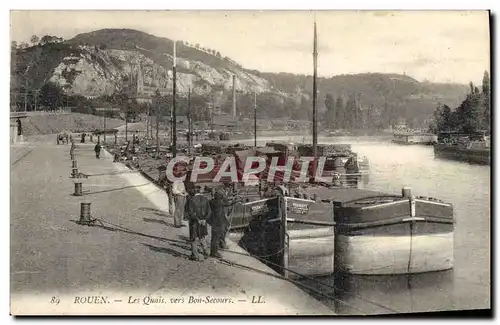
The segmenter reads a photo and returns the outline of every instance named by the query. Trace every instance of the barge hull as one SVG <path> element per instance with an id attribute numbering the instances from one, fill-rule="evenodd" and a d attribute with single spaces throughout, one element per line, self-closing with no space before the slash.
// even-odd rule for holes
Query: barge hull
<path id="1" fill-rule="evenodd" d="M 455 146 L 443 145 L 438 144 L 434 146 L 434 151 L 435 157 L 440 158 L 448 159 L 484 165 L 490 165 L 491 158 L 490 157 L 490 150 L 484 149 L 474 149 L 460 148 Z"/>
<path id="2" fill-rule="evenodd" d="M 337 251 L 342 253 L 336 256 L 335 266 L 337 270 L 345 274 L 366 275 L 380 275 L 420 273 L 447 270 L 453 268 L 453 232 L 447 233 L 410 236 L 410 229 L 408 225 L 408 236 L 356 236 L 336 235 Z"/>

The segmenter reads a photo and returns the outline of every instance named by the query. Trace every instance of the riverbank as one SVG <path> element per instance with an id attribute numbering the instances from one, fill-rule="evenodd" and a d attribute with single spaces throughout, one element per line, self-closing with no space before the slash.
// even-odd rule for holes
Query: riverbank
<path id="1" fill-rule="evenodd" d="M 173 220 L 168 211 L 166 194 L 141 175 L 118 163 L 113 163 L 111 155 L 105 152 L 98 161 L 93 152 L 93 143 L 77 144 L 75 155 L 79 170 L 89 178 L 70 179 L 71 165 L 68 145 L 57 145 L 49 137 L 47 142 L 36 146 L 31 153 L 11 167 L 11 314 L 16 315 L 256 315 L 334 315 L 333 311 L 292 284 L 279 278 L 278 274 L 248 255 L 234 243 L 230 242 L 229 249 L 222 252 L 223 260 L 209 259 L 201 263 L 189 260 L 188 227 L 179 229 L 172 227 Z M 94 227 L 77 225 L 82 201 L 91 203 L 91 216 L 99 220 Z M 73 196 L 75 179 L 82 181 L 83 197 Z"/>

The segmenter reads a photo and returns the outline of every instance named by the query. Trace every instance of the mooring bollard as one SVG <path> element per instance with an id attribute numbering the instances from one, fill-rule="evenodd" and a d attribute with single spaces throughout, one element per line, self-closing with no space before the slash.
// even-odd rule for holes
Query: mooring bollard
<path id="1" fill-rule="evenodd" d="M 76 160 L 72 160 L 72 168 L 77 168 L 77 161 Z"/>
<path id="2" fill-rule="evenodd" d="M 411 188 L 409 187 L 403 187 L 402 190 L 402 197 L 405 198 L 411 198 Z"/>
<path id="3" fill-rule="evenodd" d="M 75 196 L 81 196 L 83 195 L 82 190 L 82 183 L 80 182 L 75 182 L 74 195 Z"/>
<path id="4" fill-rule="evenodd" d="M 93 222 L 91 222 L 91 218 L 90 207 L 91 203 L 85 202 L 86 203 L 81 203 L 81 207 L 80 218 L 78 223 L 81 224 L 85 225 L 89 225 Z"/>

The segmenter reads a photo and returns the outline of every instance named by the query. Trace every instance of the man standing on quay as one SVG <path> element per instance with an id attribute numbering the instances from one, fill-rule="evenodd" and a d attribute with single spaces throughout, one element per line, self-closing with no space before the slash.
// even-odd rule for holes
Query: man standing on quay
<path id="1" fill-rule="evenodd" d="M 207 240 L 208 231 L 207 226 L 207 222 L 211 217 L 211 211 L 208 198 L 200 193 L 200 187 L 188 186 L 188 192 L 189 196 L 185 206 L 186 216 L 189 221 L 190 238 L 192 255 L 191 254 L 191 259 L 197 261 L 201 261 L 205 258 L 198 252 L 201 245 L 202 253 L 206 258 L 209 254 L 209 250 Z"/>
<path id="2" fill-rule="evenodd" d="M 177 228 L 181 228 L 183 225 L 184 214 L 185 210 L 186 194 L 186 189 L 184 181 L 176 180 L 171 183 L 171 193 L 173 200 L 173 204 L 174 208 L 173 212 L 174 220 L 174 226 Z M 179 169 L 181 168 L 174 168 L 173 172 L 175 177 L 179 178 L 184 172 Z"/>
<path id="3" fill-rule="evenodd" d="M 182 228 L 182 221 L 184 217 L 185 204 L 186 194 L 185 186 L 183 181 L 174 181 L 172 184 L 172 194 L 174 201 L 174 226 L 178 228 Z"/>
<path id="4" fill-rule="evenodd" d="M 233 206 L 236 203 L 237 199 L 230 199 L 226 197 L 227 193 L 224 189 L 219 189 L 215 191 L 214 198 L 211 202 L 212 215 L 211 222 L 211 236 L 210 255 L 216 258 L 220 258 L 222 257 L 219 252 L 219 248 L 227 249 L 226 238 L 227 233 L 229 229 L 228 212 L 228 208 Z"/>

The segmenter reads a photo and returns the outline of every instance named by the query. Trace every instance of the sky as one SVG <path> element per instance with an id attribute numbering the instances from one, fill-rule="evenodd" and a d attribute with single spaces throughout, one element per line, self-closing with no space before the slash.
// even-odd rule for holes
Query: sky
<path id="1" fill-rule="evenodd" d="M 490 68 L 490 52 L 489 17 L 486 11 L 320 11 L 314 13 L 307 11 L 106 11 L 11 11 L 11 40 L 27 42 L 32 35 L 54 35 L 68 39 L 78 34 L 105 28 L 128 28 L 140 30 L 157 36 L 186 41 L 220 51 L 222 55 L 230 57 L 247 68 L 268 72 L 286 72 L 304 74 L 312 74 L 313 23 L 316 18 L 318 33 L 318 75 L 322 77 L 344 74 L 373 72 L 406 74 L 421 81 L 465 83 L 472 81 L 477 84 L 481 82 L 484 71 Z"/>

